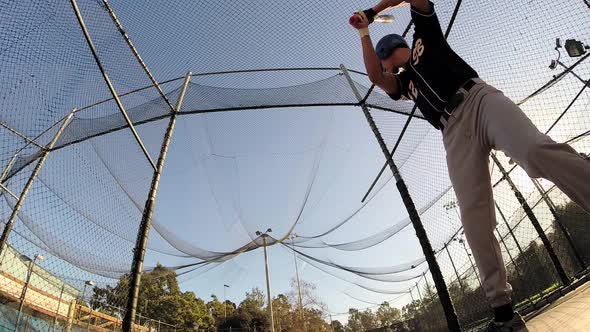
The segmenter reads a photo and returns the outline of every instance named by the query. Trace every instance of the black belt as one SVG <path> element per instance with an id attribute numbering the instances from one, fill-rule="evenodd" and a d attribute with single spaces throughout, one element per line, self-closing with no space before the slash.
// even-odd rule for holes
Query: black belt
<path id="1" fill-rule="evenodd" d="M 463 102 L 464 98 L 464 93 L 460 90 L 462 89 L 466 91 L 470 91 L 477 83 L 472 79 L 470 79 L 462 85 L 454 95 L 450 98 L 445 107 L 445 111 L 441 115 L 444 119 L 448 121 L 450 115 L 453 111 L 455 109 Z M 441 129 L 444 127 L 441 122 Z"/>

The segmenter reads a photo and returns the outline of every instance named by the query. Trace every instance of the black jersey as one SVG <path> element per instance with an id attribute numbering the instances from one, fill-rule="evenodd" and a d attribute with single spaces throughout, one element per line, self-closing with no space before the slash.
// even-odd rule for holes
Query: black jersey
<path id="1" fill-rule="evenodd" d="M 437 129 L 441 127 L 440 122 L 441 113 L 445 112 L 445 107 L 447 103 L 460 87 L 470 79 L 479 77 L 477 72 L 455 53 L 447 43 L 434 10 L 435 5 L 431 3 L 433 9 L 431 13 L 421 13 L 412 7 L 411 12 L 415 32 L 410 60 L 397 76 L 400 89 L 397 95 L 389 95 L 393 99 L 397 100 L 403 97 L 414 100 L 416 104 L 426 119 Z"/>

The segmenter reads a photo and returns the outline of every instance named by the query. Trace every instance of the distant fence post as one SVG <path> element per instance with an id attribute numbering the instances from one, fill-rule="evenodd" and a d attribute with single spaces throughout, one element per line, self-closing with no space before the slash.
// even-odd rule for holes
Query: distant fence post
<path id="1" fill-rule="evenodd" d="M 561 231 L 573 252 L 574 256 L 583 271 L 587 266 L 587 265 L 576 247 L 570 234 L 568 229 L 562 224 L 562 219 L 557 212 L 557 208 L 552 200 L 548 195 L 548 194 L 543 188 L 537 179 L 531 178 L 534 185 L 539 192 L 543 200 L 548 207 L 558 227 Z"/>
<path id="2" fill-rule="evenodd" d="M 42 149 L 42 152 L 36 165 L 21 193 L 16 203 L 0 237 L 0 256 L 6 248 L 7 242 L 15 221 L 28 193 L 32 187 L 34 182 L 51 151 L 61 136 L 73 117 L 76 110 L 74 109 L 65 117 L 56 133 L 48 145 Z"/>
<path id="3" fill-rule="evenodd" d="M 503 166 L 497 158 L 494 153 L 490 153 L 491 157 L 496 165 L 511 188 L 521 206 L 537 232 L 546 250 L 563 285 L 568 285 L 571 281 L 567 275 L 552 246 L 537 218 L 533 212 L 530 206 L 520 191 L 516 186 Z"/>

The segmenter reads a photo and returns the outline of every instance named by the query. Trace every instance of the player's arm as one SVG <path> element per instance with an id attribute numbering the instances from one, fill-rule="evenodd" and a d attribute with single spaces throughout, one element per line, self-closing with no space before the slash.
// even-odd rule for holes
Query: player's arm
<path id="1" fill-rule="evenodd" d="M 383 0 L 372 8 L 364 11 L 364 14 L 368 17 L 369 22 L 373 22 L 373 17 L 378 13 L 387 9 L 387 8 L 394 7 L 407 3 L 411 3 L 412 18 L 416 32 L 420 31 L 421 34 L 428 37 L 431 41 L 444 41 L 444 37 L 437 17 L 434 11 L 434 4 L 429 0 L 410 0 L 406 1 L 398 0 Z"/>
<path id="2" fill-rule="evenodd" d="M 411 0 L 407 1 L 401 0 L 381 0 L 376 6 L 372 8 L 376 14 L 388 8 L 397 6 L 402 5 L 406 3 L 410 3 L 412 7 L 419 11 L 423 13 L 430 13 L 432 10 L 432 6 L 429 0 Z"/>
<path id="3" fill-rule="evenodd" d="M 379 59 L 375 51 L 369 35 L 368 25 L 370 24 L 366 11 L 354 14 L 349 21 L 350 25 L 357 29 L 361 38 L 361 42 L 365 67 L 370 81 L 388 93 L 394 95 L 399 94 L 400 89 L 398 81 L 395 76 L 384 73 Z"/>
<path id="4" fill-rule="evenodd" d="M 398 79 L 392 74 L 384 73 L 379 59 L 375 51 L 369 35 L 361 37 L 361 41 L 363 52 L 363 56 L 366 70 L 370 81 L 390 95 L 395 95 L 399 94 L 400 88 Z"/>

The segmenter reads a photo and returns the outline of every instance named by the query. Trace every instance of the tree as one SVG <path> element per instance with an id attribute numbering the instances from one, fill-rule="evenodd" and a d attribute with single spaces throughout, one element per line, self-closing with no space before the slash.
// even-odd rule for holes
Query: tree
<path id="1" fill-rule="evenodd" d="M 264 306 L 265 302 L 265 295 L 258 287 L 254 287 L 251 292 L 247 292 L 244 300 L 240 303 L 239 308 L 244 309 L 246 308 L 253 311 L 258 310 L 262 310 Z"/>
<path id="2" fill-rule="evenodd" d="M 587 213 L 577 205 L 571 201 L 563 205 L 557 206 L 556 209 L 559 221 L 569 233 L 574 245 L 584 260 L 586 264 L 590 264 L 590 237 L 587 235 L 590 234 L 590 214 Z M 554 224 L 554 228 L 558 228 L 558 226 Z M 573 255 L 573 254 L 570 250 L 570 254 Z M 569 250 L 569 243 L 567 247 Z"/>
<path id="3" fill-rule="evenodd" d="M 238 323 L 240 328 L 251 331 L 255 329 L 260 330 L 268 329 L 270 325 L 269 319 L 267 313 L 264 309 L 265 299 L 265 295 L 259 288 L 255 287 L 250 292 L 246 292 L 245 299 L 240 304 L 237 311 L 237 316 L 232 319 Z"/>
<path id="4" fill-rule="evenodd" d="M 363 332 L 367 330 L 374 329 L 378 327 L 378 323 L 376 315 L 372 311 L 368 309 L 361 311 L 354 308 L 349 309 L 349 314 L 348 327 L 351 332 Z"/>
<path id="5" fill-rule="evenodd" d="M 288 298 L 294 313 L 293 324 L 293 331 L 305 331 L 309 332 L 318 331 L 330 331 L 330 325 L 324 320 L 326 309 L 326 305 L 319 299 L 315 293 L 316 289 L 316 285 L 310 282 L 303 280 L 298 284 L 294 277 L 291 281 L 291 289 L 287 295 Z M 301 291 L 301 300 L 303 308 L 300 307 L 299 298 L 299 288 Z"/>
<path id="6" fill-rule="evenodd" d="M 142 277 L 138 300 L 137 309 L 138 314 L 151 319 L 173 325 L 183 329 L 208 328 L 214 326 L 214 320 L 203 300 L 199 298 L 192 292 L 181 292 L 178 285 L 177 276 L 174 271 L 157 264 L 154 270 L 144 273 Z M 129 275 L 123 275 L 114 287 L 108 285 L 104 288 L 94 287 L 90 304 L 93 309 L 121 318 L 121 317 L 128 293 L 129 285 Z"/>
<path id="7" fill-rule="evenodd" d="M 331 324 L 331 326 L 334 332 L 345 332 L 347 331 L 345 327 L 341 322 L 337 320 L 333 320 Z"/>
<path id="8" fill-rule="evenodd" d="M 273 299 L 273 312 L 275 324 L 275 331 L 293 331 L 293 317 L 295 314 L 287 297 L 283 294 L 279 294 L 276 298 Z"/>
<path id="9" fill-rule="evenodd" d="M 389 326 L 401 320 L 401 311 L 395 307 L 391 307 L 388 302 L 383 302 L 378 308 L 376 313 L 376 317 L 378 321 L 380 326 L 384 327 L 385 326 Z"/>

